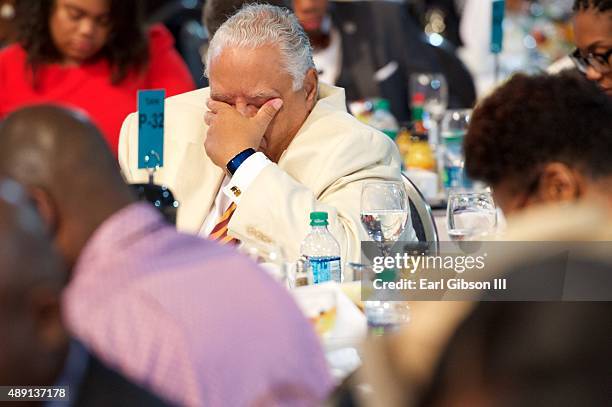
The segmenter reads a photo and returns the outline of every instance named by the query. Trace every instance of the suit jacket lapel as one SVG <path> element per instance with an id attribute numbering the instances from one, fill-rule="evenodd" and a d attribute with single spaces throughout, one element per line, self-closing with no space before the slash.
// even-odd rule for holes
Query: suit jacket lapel
<path id="1" fill-rule="evenodd" d="M 222 169 L 213 164 L 206 155 L 203 144 L 189 143 L 186 148 L 180 167 L 177 173 L 176 188 L 176 194 L 181 205 L 178 210 L 182 212 L 178 218 L 177 227 L 181 230 L 197 234 L 200 230 L 211 209 L 225 174 Z M 186 197 L 183 201 L 180 197 Z"/>

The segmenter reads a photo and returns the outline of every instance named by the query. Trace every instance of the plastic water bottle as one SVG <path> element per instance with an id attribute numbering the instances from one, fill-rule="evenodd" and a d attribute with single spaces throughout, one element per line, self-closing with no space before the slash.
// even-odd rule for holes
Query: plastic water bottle
<path id="1" fill-rule="evenodd" d="M 464 158 L 462 150 L 462 146 L 464 135 L 463 131 L 443 134 L 443 163 L 444 171 L 443 176 L 444 186 L 447 190 L 454 188 L 468 188 L 472 186 L 472 183 L 466 175 L 464 169 Z"/>
<path id="2" fill-rule="evenodd" d="M 304 240 L 301 246 L 301 253 L 305 261 L 305 267 L 312 279 L 312 283 L 316 284 L 328 281 L 332 281 L 341 282 L 341 267 L 340 246 L 328 229 L 328 214 L 325 212 L 311 212 L 310 219 L 311 230 Z"/>
<path id="3" fill-rule="evenodd" d="M 374 112 L 369 120 L 369 125 L 383 132 L 393 139 L 396 137 L 399 130 L 399 126 L 397 121 L 390 111 L 390 104 L 388 100 L 384 99 L 378 99 L 374 105 Z"/>

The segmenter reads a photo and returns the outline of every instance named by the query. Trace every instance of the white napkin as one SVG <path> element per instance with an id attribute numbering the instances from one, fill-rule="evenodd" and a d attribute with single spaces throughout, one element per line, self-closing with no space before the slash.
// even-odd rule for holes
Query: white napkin
<path id="1" fill-rule="evenodd" d="M 357 346 L 365 339 L 367 332 L 367 321 L 365 316 L 353 302 L 346 296 L 337 283 L 333 282 L 327 282 L 322 284 L 300 287 L 293 290 L 294 296 L 305 314 L 308 316 L 308 310 L 302 308 L 308 304 L 304 299 L 322 292 L 327 292 L 331 291 L 335 294 L 336 300 L 336 322 L 334 327 L 331 332 L 322 339 L 323 345 L 326 351 L 330 351 L 344 348 Z"/>
<path id="2" fill-rule="evenodd" d="M 336 322 L 333 329 L 321 339 L 332 374 L 339 382 L 360 366 L 361 360 L 358 351 L 367 334 L 367 321 L 365 316 L 341 289 L 339 284 L 332 282 L 327 282 L 321 284 L 299 287 L 292 291 L 296 301 L 306 316 L 314 312 L 304 308 L 315 305 L 307 299 L 318 294 L 332 292 L 336 299 Z"/>

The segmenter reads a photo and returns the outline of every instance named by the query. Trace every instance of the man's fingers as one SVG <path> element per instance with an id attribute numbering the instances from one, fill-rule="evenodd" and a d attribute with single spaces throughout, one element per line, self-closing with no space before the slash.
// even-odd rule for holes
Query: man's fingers
<path id="1" fill-rule="evenodd" d="M 282 99 L 276 98 L 271 100 L 270 100 L 263 105 L 256 114 L 255 118 L 262 126 L 262 127 L 266 128 L 281 108 L 283 104 Z"/>

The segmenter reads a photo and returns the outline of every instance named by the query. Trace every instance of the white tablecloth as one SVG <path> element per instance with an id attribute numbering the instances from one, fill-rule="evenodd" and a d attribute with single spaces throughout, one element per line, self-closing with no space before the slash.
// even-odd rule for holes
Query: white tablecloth
<path id="1" fill-rule="evenodd" d="M 433 210 L 434 219 L 437 229 L 440 241 L 450 241 L 450 238 L 448 234 L 448 230 L 446 218 L 446 210 L 440 209 L 436 209 L 438 210 Z"/>

